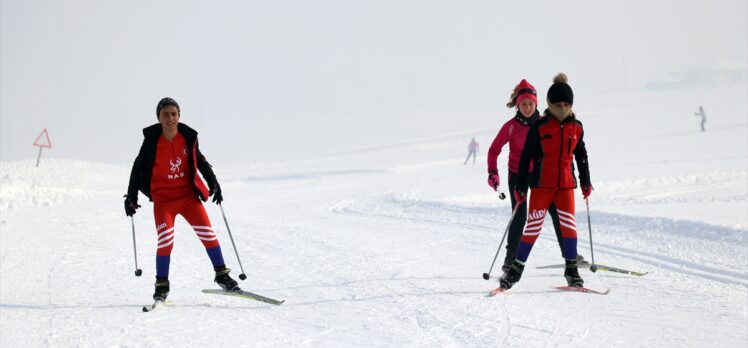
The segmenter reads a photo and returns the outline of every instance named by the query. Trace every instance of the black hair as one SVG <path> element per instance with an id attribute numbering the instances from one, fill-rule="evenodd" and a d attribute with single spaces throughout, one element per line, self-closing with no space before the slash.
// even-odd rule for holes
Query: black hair
<path id="1" fill-rule="evenodd" d="M 179 105 L 173 98 L 167 97 L 165 97 L 161 99 L 157 105 L 157 110 L 156 114 L 158 119 L 160 112 L 163 107 L 170 106 L 174 106 L 177 108 L 178 112 L 181 112 Z"/>

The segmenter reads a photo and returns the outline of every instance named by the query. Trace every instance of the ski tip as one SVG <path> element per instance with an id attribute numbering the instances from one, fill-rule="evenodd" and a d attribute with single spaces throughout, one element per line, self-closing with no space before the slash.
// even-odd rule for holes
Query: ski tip
<path id="1" fill-rule="evenodd" d="M 490 292 L 488 297 L 493 297 L 499 294 L 505 293 L 508 289 L 505 289 L 501 287 L 498 287 Z"/>
<path id="2" fill-rule="evenodd" d="M 154 310 L 161 306 L 164 306 L 171 305 L 171 301 L 165 301 L 157 300 L 151 305 L 147 305 L 142 307 L 142 311 L 145 312 L 149 312 Z"/>

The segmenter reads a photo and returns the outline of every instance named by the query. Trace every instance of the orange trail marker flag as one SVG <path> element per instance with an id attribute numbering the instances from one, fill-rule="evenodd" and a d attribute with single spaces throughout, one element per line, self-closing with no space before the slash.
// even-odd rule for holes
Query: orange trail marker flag
<path id="1" fill-rule="evenodd" d="M 51 142 L 46 128 L 44 128 L 42 132 L 40 134 L 35 141 L 33 145 L 39 147 L 39 153 L 37 159 L 36 166 L 38 168 L 41 155 L 43 148 L 52 148 Z M 44 136 L 44 139 L 41 138 Z"/>

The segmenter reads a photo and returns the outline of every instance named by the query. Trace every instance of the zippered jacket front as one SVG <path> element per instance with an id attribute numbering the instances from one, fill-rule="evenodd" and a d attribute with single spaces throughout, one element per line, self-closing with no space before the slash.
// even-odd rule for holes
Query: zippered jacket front
<path id="1" fill-rule="evenodd" d="M 582 123 L 572 114 L 560 122 L 546 110 L 545 116 L 533 124 L 529 129 L 519 163 L 519 167 L 517 188 L 525 193 L 528 187 L 567 188 L 576 188 L 575 167 L 572 160 L 575 159 L 579 172 L 579 180 L 582 185 L 590 185 L 590 178 L 587 152 L 583 138 L 584 132 Z M 531 163 L 533 169 L 530 174 Z"/>
<path id="2" fill-rule="evenodd" d="M 515 116 L 505 122 L 493 141 L 488 151 L 487 159 L 488 173 L 494 172 L 498 172 L 497 167 L 497 159 L 501 152 L 501 150 L 505 144 L 509 143 L 508 168 L 509 172 L 517 174 L 519 167 L 519 161 L 526 139 L 527 133 L 531 125 L 535 123 L 540 117 L 537 109 L 529 119 L 525 117 L 517 110 Z"/>

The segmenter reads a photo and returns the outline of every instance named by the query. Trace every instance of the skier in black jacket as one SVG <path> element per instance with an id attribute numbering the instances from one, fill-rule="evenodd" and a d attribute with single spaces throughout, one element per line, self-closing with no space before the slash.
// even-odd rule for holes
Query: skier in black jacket
<path id="1" fill-rule="evenodd" d="M 176 101 L 171 98 L 163 98 L 157 105 L 157 115 L 158 123 L 143 129 L 144 139 L 138 155 L 133 163 L 124 204 L 126 215 L 131 217 L 140 206 L 138 202 L 138 190 L 154 202 L 154 216 L 158 241 L 156 261 L 156 280 L 153 298 L 157 301 L 164 301 L 168 295 L 170 283 L 168 279 L 170 256 L 174 241 L 174 222 L 177 215 L 182 215 L 192 227 L 204 246 L 212 262 L 215 273 L 214 281 L 227 291 L 239 291 L 238 283 L 229 276 L 230 269 L 226 268 L 220 246 L 202 202 L 213 196 L 213 202 L 220 204 L 223 199 L 220 186 L 211 167 L 199 149 L 196 131 L 184 124 L 178 122 L 180 118 L 180 108 Z M 198 174 L 198 170 L 208 183 L 208 188 Z"/>

